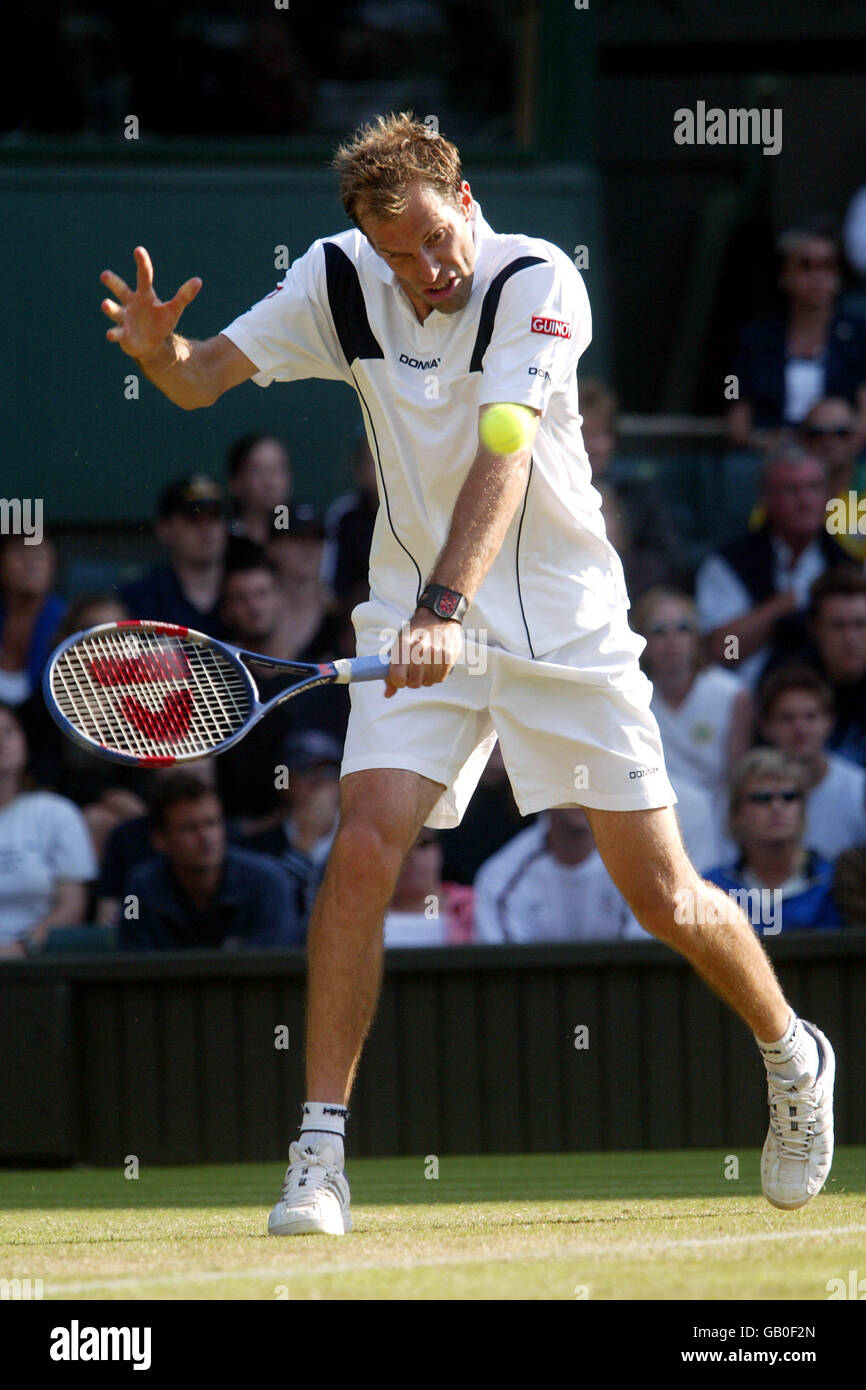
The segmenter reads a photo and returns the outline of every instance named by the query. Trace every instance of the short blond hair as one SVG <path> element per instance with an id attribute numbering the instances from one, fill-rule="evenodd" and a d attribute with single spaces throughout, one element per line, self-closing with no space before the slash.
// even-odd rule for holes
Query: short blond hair
<path id="1" fill-rule="evenodd" d="M 377 117 L 359 129 L 337 149 L 331 164 L 339 173 L 340 194 L 347 215 L 362 230 L 360 218 L 366 214 L 386 221 L 400 217 L 408 206 L 407 191 L 414 183 L 425 183 L 454 206 L 459 206 L 463 179 L 461 160 L 456 146 L 408 112 Z"/>

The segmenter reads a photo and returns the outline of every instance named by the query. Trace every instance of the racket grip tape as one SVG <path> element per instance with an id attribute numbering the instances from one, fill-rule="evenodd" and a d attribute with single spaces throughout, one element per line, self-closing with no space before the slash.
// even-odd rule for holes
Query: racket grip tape
<path id="1" fill-rule="evenodd" d="M 390 655 L 376 653 L 368 656 L 337 660 L 334 664 L 339 673 L 338 684 L 363 681 L 383 680 L 387 674 L 390 666 Z"/>

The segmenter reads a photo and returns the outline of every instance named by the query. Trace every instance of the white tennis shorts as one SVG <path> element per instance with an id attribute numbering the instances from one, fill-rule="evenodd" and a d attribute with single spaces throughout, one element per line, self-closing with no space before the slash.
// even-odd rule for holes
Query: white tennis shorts
<path id="1" fill-rule="evenodd" d="M 527 815 L 552 807 L 575 804 L 621 812 L 674 805 L 677 799 L 668 779 L 658 726 L 649 706 L 653 688 L 634 657 L 617 675 L 616 686 L 586 682 L 586 637 L 536 660 L 487 645 L 474 648 L 470 637 L 465 658 L 441 684 L 419 689 L 401 689 L 388 700 L 379 681 L 350 685 L 351 709 L 340 776 L 369 769 L 408 769 L 445 786 L 426 823 L 433 828 L 451 828 L 459 824 L 497 739 L 520 814 Z M 400 630 L 401 618 L 376 599 L 360 605 L 353 614 L 359 656 L 382 649 L 387 633 Z"/>

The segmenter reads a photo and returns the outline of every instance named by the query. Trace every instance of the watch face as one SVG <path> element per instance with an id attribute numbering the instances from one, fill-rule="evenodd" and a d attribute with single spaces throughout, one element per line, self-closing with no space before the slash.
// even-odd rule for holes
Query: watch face
<path id="1" fill-rule="evenodd" d="M 436 608 L 440 615 L 447 618 L 453 616 L 458 604 L 458 595 L 446 592 L 439 595 Z"/>

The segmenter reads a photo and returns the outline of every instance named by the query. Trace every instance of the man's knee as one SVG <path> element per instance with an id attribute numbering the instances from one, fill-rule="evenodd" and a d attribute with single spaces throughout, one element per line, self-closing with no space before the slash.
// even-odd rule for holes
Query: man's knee
<path id="1" fill-rule="evenodd" d="M 343 813 L 329 858 L 329 868 L 347 879 L 348 883 L 362 890 L 365 886 L 372 889 L 393 887 L 408 847 L 405 828 L 386 818 L 378 819 L 373 815 L 355 809 Z"/>

